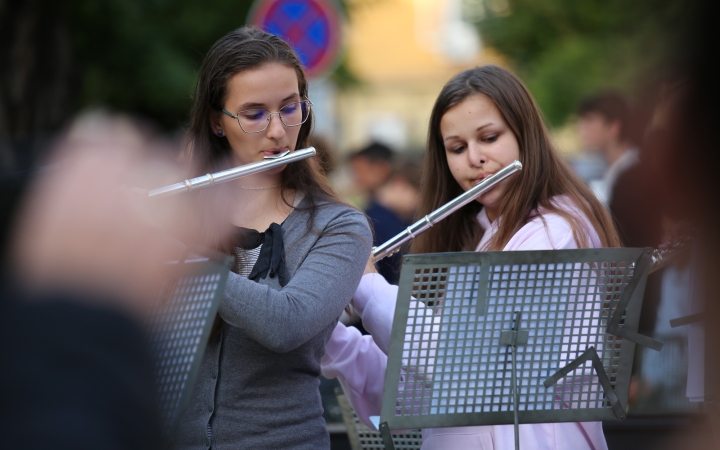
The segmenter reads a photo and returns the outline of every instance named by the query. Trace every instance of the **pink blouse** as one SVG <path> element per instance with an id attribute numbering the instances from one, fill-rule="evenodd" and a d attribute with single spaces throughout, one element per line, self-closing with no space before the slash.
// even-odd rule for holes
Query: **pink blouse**
<path id="1" fill-rule="evenodd" d="M 382 276 L 373 273 L 364 275 L 353 298 L 354 306 L 371 336 L 362 336 L 357 329 L 338 323 L 326 347 L 326 352 L 321 361 L 323 375 L 327 378 L 337 378 L 358 416 L 364 423 L 374 429 L 368 417 L 380 415 L 380 411 L 389 344 L 398 288 L 387 283 Z M 601 422 L 526 424 L 519 426 L 521 447 L 527 450 L 598 450 L 607 449 Z M 493 425 L 423 429 L 423 441 L 422 450 L 463 449 L 514 449 L 514 431 L 512 425 Z M 513 236 L 503 250 L 538 250 L 578 248 L 569 222 L 558 214 L 541 211 L 532 214 L 530 221 Z M 600 239 L 585 215 L 565 197 L 556 197 L 553 204 L 579 219 L 591 248 L 601 247 Z M 490 223 L 484 209 L 478 215 L 478 221 L 485 232 L 475 251 L 483 250 L 497 230 L 497 222 Z"/>

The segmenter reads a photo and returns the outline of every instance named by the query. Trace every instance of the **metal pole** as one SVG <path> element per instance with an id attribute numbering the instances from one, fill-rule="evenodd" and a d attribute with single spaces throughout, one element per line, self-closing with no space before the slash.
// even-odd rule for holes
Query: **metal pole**
<path id="1" fill-rule="evenodd" d="M 512 375 L 511 380 L 513 392 L 514 408 L 514 430 L 515 450 L 519 450 L 519 420 L 518 416 L 519 398 L 516 376 L 517 341 L 514 338 L 512 346 Z M 521 311 L 515 311 L 516 316 L 514 326 L 513 325 L 514 336 L 517 336 L 517 332 L 519 328 L 522 314 Z"/>

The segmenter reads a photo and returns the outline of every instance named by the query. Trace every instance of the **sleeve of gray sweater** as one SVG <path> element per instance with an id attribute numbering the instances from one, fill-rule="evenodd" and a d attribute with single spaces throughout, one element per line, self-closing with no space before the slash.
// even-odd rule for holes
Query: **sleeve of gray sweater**
<path id="1" fill-rule="evenodd" d="M 370 253 L 372 237 L 367 220 L 361 212 L 339 205 L 328 208 L 319 208 L 313 225 L 322 229 L 321 233 L 311 232 L 303 235 L 299 240 L 309 240 L 311 246 L 295 271 L 287 285 L 257 283 L 234 273 L 230 273 L 219 312 L 225 322 L 240 329 L 252 339 L 272 351 L 282 353 L 291 351 L 305 343 L 325 328 L 336 321 L 350 300 L 358 285 Z M 296 255 L 290 253 L 300 251 L 304 253 L 302 242 L 286 242 L 286 259 L 290 267 Z"/>

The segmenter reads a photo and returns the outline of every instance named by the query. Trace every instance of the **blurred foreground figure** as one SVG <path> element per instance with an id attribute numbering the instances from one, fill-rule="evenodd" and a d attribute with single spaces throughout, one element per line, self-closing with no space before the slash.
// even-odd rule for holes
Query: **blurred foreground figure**
<path id="1" fill-rule="evenodd" d="M 53 154 L 48 168 L 35 176 L 15 218 L 3 211 L 4 228 L 13 230 L 2 256 L 3 265 L 0 300 L 0 434 L 3 448 L 60 449 L 152 449 L 163 448 L 150 355 L 140 323 L 148 311 L 150 297 L 166 279 L 162 264 L 173 256 L 175 244 L 156 229 L 171 219 L 175 212 L 148 207 L 146 196 L 121 185 L 161 185 L 160 176 L 173 176 L 165 164 L 148 159 L 149 142 L 129 120 L 91 114 L 78 120 Z"/>
<path id="2" fill-rule="evenodd" d="M 720 101 L 720 93 L 714 59 L 708 57 L 717 47 L 716 17 L 720 11 L 718 2 L 702 1 L 693 4 L 693 16 L 681 47 L 684 52 L 682 61 L 688 88 L 678 106 L 674 108 L 662 139 L 658 139 L 658 162 L 660 175 L 654 185 L 660 195 L 667 199 L 667 212 L 672 219 L 689 221 L 699 233 L 694 247 L 692 280 L 694 288 L 704 301 L 700 323 L 704 331 L 704 343 L 690 339 L 690 352 L 698 351 L 704 357 L 700 368 L 690 360 L 689 377 L 695 378 L 694 371 L 700 370 L 699 386 L 688 386 L 689 388 L 701 388 L 708 420 L 707 433 L 688 433 L 667 444 L 666 449 L 708 448 L 720 449 L 720 410 L 718 403 L 720 391 L 720 273 L 720 210 L 717 205 L 720 188 L 720 139 L 717 133 L 717 125 L 720 121 L 720 114 L 717 107 Z M 693 389 L 692 395 L 697 395 L 697 389 Z M 676 69 L 678 61 L 672 61 Z"/>

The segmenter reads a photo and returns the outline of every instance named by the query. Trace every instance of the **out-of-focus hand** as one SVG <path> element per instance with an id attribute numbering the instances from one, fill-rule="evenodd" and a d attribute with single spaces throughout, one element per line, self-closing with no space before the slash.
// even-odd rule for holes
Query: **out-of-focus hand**
<path id="1" fill-rule="evenodd" d="M 127 187 L 141 179 L 148 185 L 160 186 L 167 178 L 182 179 L 181 173 L 151 154 L 152 145 L 130 120 L 99 114 L 82 117 L 72 128 L 52 157 L 54 169 L 46 171 L 34 181 L 16 222 L 12 255 L 12 265 L 21 284 L 32 291 L 62 291 L 81 294 L 80 296 L 105 301 L 141 314 L 145 312 L 151 298 L 168 278 L 167 261 L 178 257 L 178 243 L 159 230 L 170 223 L 180 234 L 183 222 L 180 202 L 173 208 L 159 208 L 148 199 L 146 191 Z"/>

